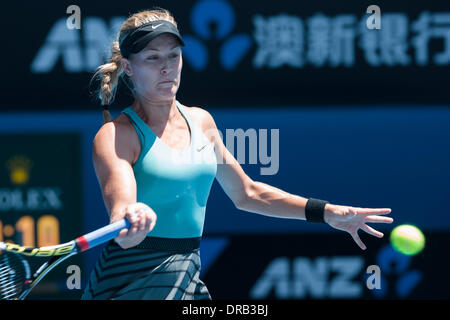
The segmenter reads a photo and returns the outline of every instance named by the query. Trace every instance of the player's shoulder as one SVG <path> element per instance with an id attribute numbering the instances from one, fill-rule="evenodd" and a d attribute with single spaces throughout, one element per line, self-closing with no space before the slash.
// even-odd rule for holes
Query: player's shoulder
<path id="1" fill-rule="evenodd" d="M 121 114 L 111 121 L 103 124 L 97 132 L 94 138 L 93 145 L 94 150 L 103 153 L 114 153 L 124 155 L 130 161 L 135 158 L 135 154 L 137 153 L 140 146 L 137 134 L 133 126 L 124 114 Z"/>
<path id="2" fill-rule="evenodd" d="M 191 107 L 184 106 L 188 109 L 189 114 L 194 120 L 204 131 L 211 128 L 215 128 L 216 127 L 215 122 L 213 117 L 209 111 L 202 107 L 196 106 L 189 106 Z"/>
<path id="3" fill-rule="evenodd" d="M 103 124 L 99 129 L 96 134 L 94 141 L 96 140 L 113 139 L 127 135 L 133 132 L 133 127 L 127 118 L 122 114 L 111 121 Z"/>

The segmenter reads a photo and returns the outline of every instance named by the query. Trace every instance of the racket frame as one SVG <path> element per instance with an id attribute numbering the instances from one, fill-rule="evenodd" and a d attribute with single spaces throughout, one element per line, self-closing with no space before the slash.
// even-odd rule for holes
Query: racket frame
<path id="1" fill-rule="evenodd" d="M 62 244 L 36 248 L 23 246 L 11 243 L 6 243 L 0 242 L 0 250 L 2 250 L 24 256 L 49 257 L 50 259 L 38 268 L 31 277 L 31 279 L 27 279 L 24 284 L 24 289 L 16 300 L 24 300 L 35 286 L 53 269 L 62 262 L 76 254 L 83 252 L 115 238 L 120 232 L 122 230 L 131 226 L 131 224 L 128 220 L 124 218 L 73 240 Z"/>

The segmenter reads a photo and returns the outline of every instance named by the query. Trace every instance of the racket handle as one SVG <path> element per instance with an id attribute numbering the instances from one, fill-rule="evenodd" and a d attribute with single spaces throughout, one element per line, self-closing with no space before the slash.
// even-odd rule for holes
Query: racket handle
<path id="1" fill-rule="evenodd" d="M 87 234 L 76 239 L 77 244 L 80 252 L 82 252 L 94 247 L 102 244 L 106 242 L 115 238 L 120 232 L 122 230 L 131 226 L 131 223 L 125 218 L 120 220 Z"/>

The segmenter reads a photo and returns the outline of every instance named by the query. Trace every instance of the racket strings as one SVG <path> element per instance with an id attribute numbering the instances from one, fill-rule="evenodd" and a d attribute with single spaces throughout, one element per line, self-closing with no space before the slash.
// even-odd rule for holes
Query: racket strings
<path id="1" fill-rule="evenodd" d="M 19 296 L 22 291 L 25 281 L 30 278 L 30 268 L 28 262 L 18 255 L 5 252 L 0 253 L 0 299 L 5 300 L 13 299 Z"/>

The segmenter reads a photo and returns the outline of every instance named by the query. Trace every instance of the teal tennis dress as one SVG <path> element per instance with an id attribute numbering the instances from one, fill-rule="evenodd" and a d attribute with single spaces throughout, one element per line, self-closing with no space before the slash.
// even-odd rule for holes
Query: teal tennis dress
<path id="1" fill-rule="evenodd" d="M 130 105 L 121 112 L 126 114 L 136 130 L 141 144 L 141 153 L 133 168 L 137 186 L 137 202 L 143 202 L 152 208 L 157 215 L 156 225 L 141 244 L 133 248 L 123 249 L 114 241 L 110 241 L 103 250 L 81 299 L 149 299 L 153 300 L 174 299 L 212 299 L 206 286 L 199 278 L 201 264 L 199 247 L 204 224 L 206 205 L 212 184 L 217 171 L 217 163 L 213 145 L 189 115 L 185 107 L 176 101 L 177 107 L 189 126 L 190 132 L 190 145 L 183 149 L 173 149 L 157 137 L 150 128 L 137 114 Z"/>

